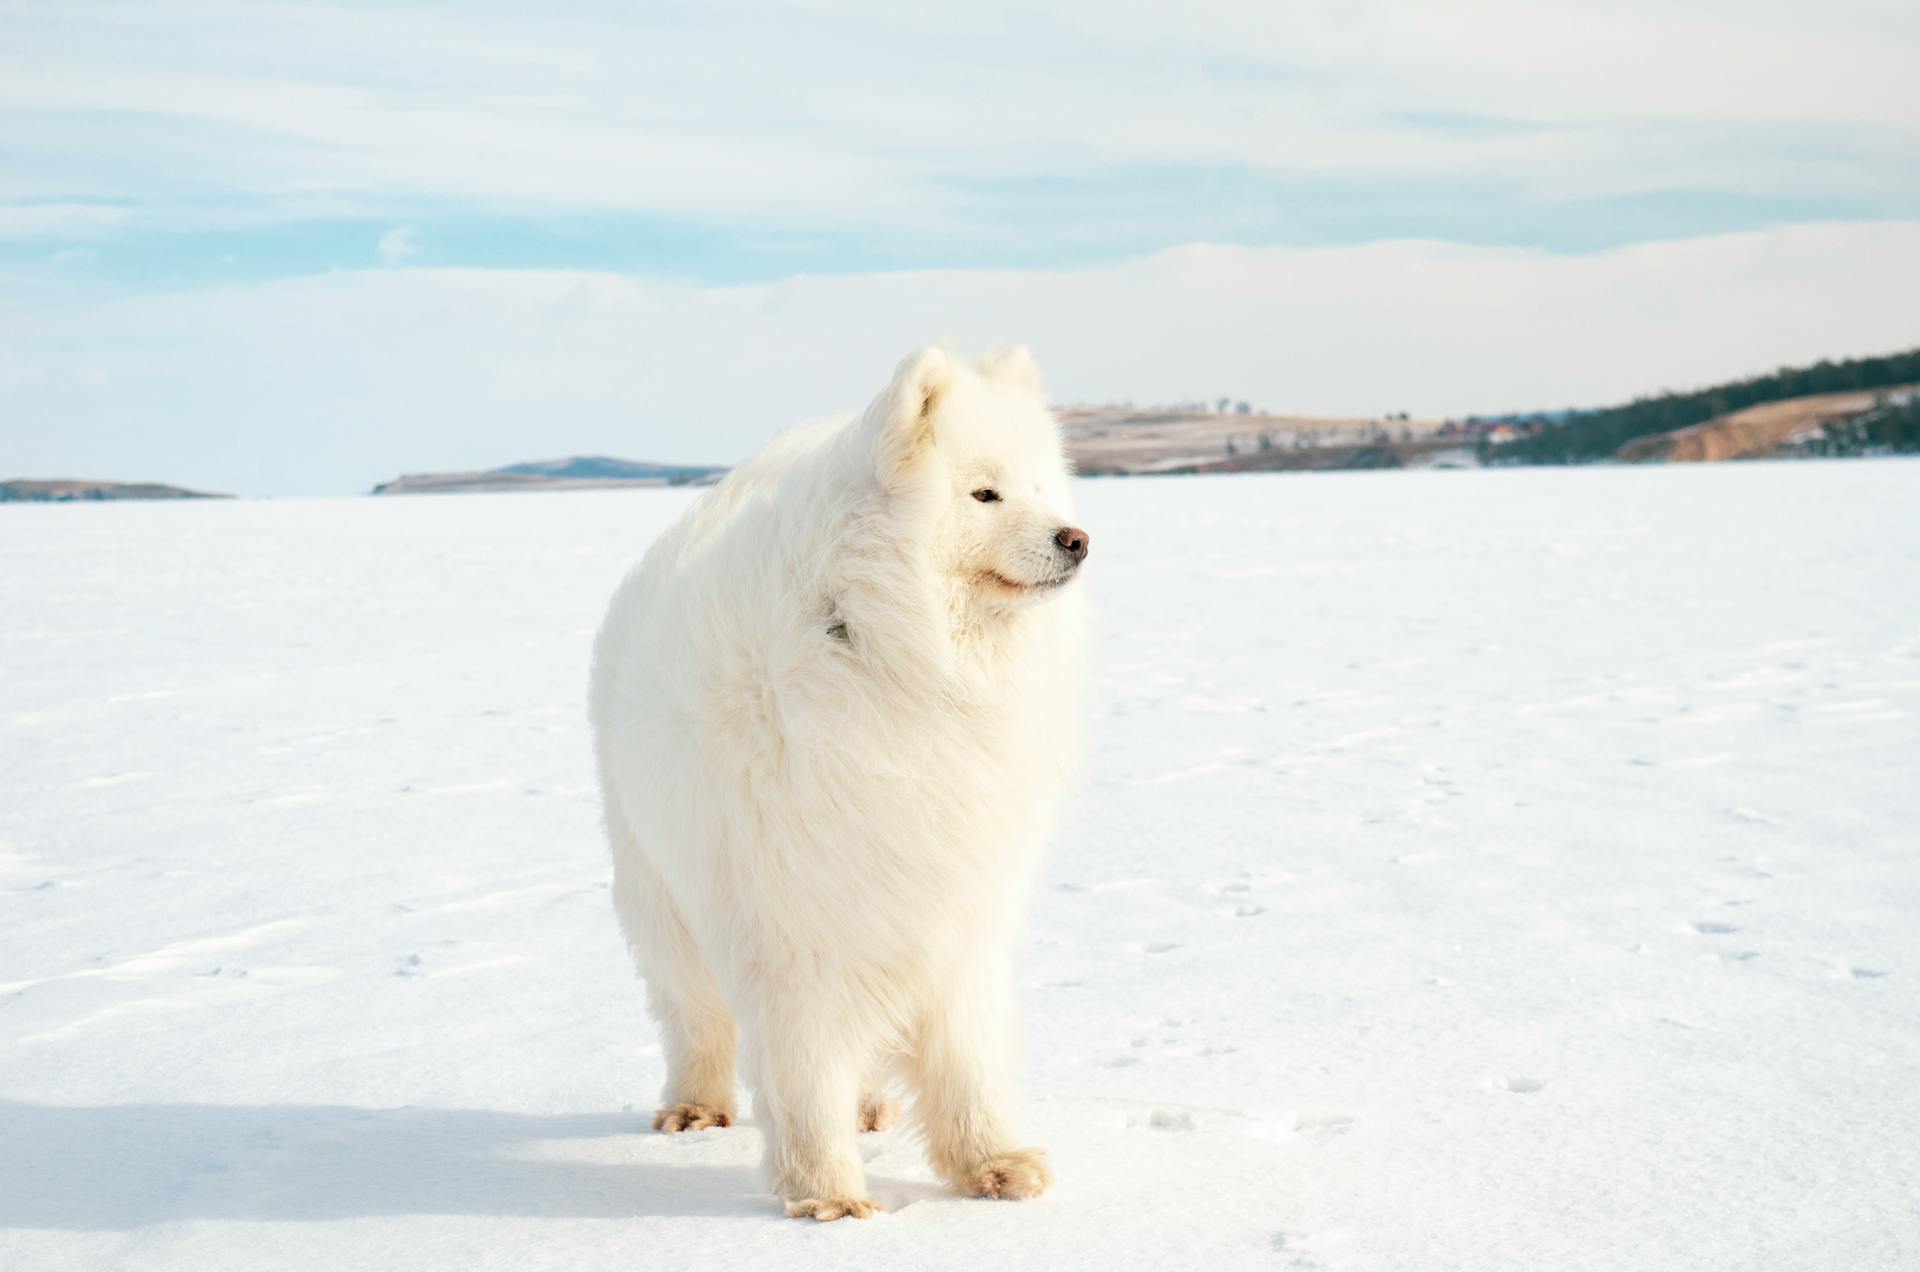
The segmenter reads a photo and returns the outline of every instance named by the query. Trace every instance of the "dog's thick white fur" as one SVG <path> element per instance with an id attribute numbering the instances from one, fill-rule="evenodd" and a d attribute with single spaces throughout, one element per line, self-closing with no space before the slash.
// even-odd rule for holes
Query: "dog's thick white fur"
<path id="1" fill-rule="evenodd" d="M 872 1213 L 855 1136 L 895 1116 L 883 1086 L 896 1075 L 907 1086 L 932 1165 L 958 1190 L 985 1197 L 1033 1197 L 1052 1182 L 1043 1151 L 1020 1146 L 1013 1124 L 1012 934 L 1053 799 L 1074 757 L 1081 639 L 1075 578 L 1088 538 L 1074 526 L 1061 439 L 1027 352 L 1016 348 L 970 365 L 935 347 L 910 355 L 866 413 L 784 433 L 701 498 L 654 544 L 617 592 L 596 643 L 591 704 L 619 918 L 645 980 L 669 1065 L 656 1130 L 726 1126 L 735 1116 L 735 1040 L 740 1039 L 770 1182 L 791 1215 L 827 1219 Z"/>

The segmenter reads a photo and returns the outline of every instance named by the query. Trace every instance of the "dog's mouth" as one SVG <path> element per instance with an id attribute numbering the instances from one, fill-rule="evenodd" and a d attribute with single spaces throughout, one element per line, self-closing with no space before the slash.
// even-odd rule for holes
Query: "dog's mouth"
<path id="1" fill-rule="evenodd" d="M 988 587 L 1009 595 L 1035 595 L 1049 592 L 1065 585 L 1076 576 L 1071 572 L 1038 582 L 1025 582 L 1014 580 L 994 570 L 981 571 L 980 579 Z"/>

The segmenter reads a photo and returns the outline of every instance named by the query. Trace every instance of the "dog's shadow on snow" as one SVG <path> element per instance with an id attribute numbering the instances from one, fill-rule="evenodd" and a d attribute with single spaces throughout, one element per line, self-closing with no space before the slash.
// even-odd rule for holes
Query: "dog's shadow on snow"
<path id="1" fill-rule="evenodd" d="M 0 1100 L 0 1228 L 118 1230 L 183 1220 L 324 1220 L 403 1215 L 470 1215 L 615 1219 L 654 1216 L 765 1217 L 779 1213 L 753 1167 L 652 1161 L 663 1153 L 596 1148 L 569 1158 L 569 1143 L 617 1137 L 631 1142 L 646 1127 L 633 1113 L 534 1115 L 467 1109 L 370 1109 L 341 1106 L 146 1104 L 70 1108 Z"/>

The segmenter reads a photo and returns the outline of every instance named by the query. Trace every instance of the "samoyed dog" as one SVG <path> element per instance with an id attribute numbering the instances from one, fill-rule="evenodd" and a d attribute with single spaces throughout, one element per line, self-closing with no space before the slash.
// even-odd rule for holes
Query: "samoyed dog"
<path id="1" fill-rule="evenodd" d="M 729 1125 L 736 1116 L 736 1045 L 766 1144 L 765 1170 L 788 1215 L 826 1220 L 872 1214 L 856 1137 L 899 1116 L 887 1084 L 903 1083 L 932 1166 L 959 1191 L 983 1197 L 1032 1198 L 1053 1182 L 1043 1150 L 1022 1146 L 1014 1126 L 1012 936 L 1053 800 L 1073 759 L 1081 660 L 1076 580 L 1090 543 L 1073 518 L 1061 437 L 1027 352 L 1015 348 L 970 365 L 934 347 L 909 355 L 865 413 L 783 433 L 698 500 L 650 549 L 617 590 L 595 645 L 591 708 L 618 912 L 661 1033 L 669 1073 L 653 1126 L 668 1133 Z"/>

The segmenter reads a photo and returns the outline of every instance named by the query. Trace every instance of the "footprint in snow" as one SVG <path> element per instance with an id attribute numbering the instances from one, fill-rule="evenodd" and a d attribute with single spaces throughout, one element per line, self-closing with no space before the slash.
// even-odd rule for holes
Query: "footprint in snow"
<path id="1" fill-rule="evenodd" d="M 1324 1114 L 1301 1114 L 1296 1117 L 1294 1127 L 1295 1133 L 1319 1139 L 1329 1139 L 1349 1131 L 1356 1120 L 1352 1115 L 1328 1113 Z"/>
<path id="2" fill-rule="evenodd" d="M 1143 950 L 1149 954 L 1163 954 L 1180 948 L 1179 943 L 1167 942 L 1154 942 L 1146 945 Z"/>
<path id="3" fill-rule="evenodd" d="M 1755 825 L 1774 826 L 1779 824 L 1777 819 L 1767 814 L 1748 808 L 1735 806 L 1722 809 L 1724 815 L 1738 821 Z"/>
<path id="4" fill-rule="evenodd" d="M 1691 926 L 1697 933 L 1705 935 L 1724 935 L 1736 933 L 1740 930 L 1739 926 L 1716 921 L 1694 921 Z"/>
<path id="5" fill-rule="evenodd" d="M 1537 1093 L 1544 1088 L 1545 1082 L 1534 1078 L 1517 1075 L 1505 1077 L 1504 1086 L 1507 1091 L 1517 1094 L 1530 1094 Z"/>
<path id="6" fill-rule="evenodd" d="M 1299 1235 L 1283 1231 L 1273 1233 L 1269 1240 L 1270 1250 L 1286 1260 L 1284 1266 L 1295 1272 L 1316 1272 L 1326 1266 L 1318 1256 L 1329 1251 L 1335 1253 L 1351 1240 L 1351 1232 L 1336 1228 Z"/>
<path id="7" fill-rule="evenodd" d="M 1886 977 L 1891 973 L 1886 969 L 1879 969 L 1857 966 L 1849 968 L 1851 977 L 1855 979 L 1877 979 Z"/>
<path id="8" fill-rule="evenodd" d="M 1291 1234 L 1281 1231 L 1273 1234 L 1270 1240 L 1270 1247 L 1273 1252 L 1287 1257 L 1286 1266 L 1299 1272 L 1311 1272 L 1324 1266 L 1294 1245 L 1294 1239 Z"/>

